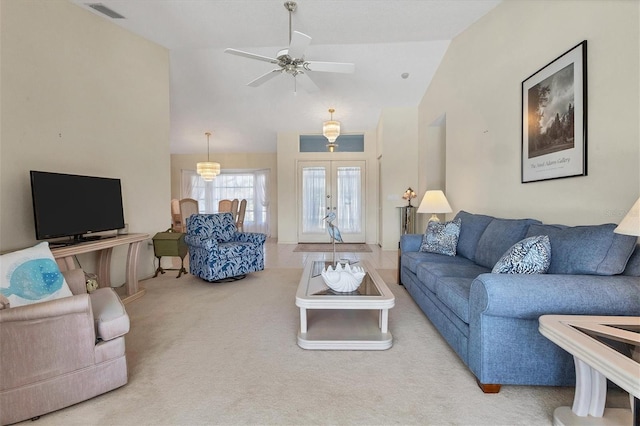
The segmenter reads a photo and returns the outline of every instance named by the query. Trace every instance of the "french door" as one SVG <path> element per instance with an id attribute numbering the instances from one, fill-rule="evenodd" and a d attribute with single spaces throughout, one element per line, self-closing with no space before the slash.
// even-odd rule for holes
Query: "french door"
<path id="1" fill-rule="evenodd" d="M 298 238 L 298 242 L 332 242 L 327 230 L 328 225 L 324 218 L 331 212 L 335 213 L 337 219 L 332 223 L 338 227 L 344 242 L 361 243 L 366 241 L 364 221 L 365 191 L 365 161 L 298 161 L 298 168 Z"/>

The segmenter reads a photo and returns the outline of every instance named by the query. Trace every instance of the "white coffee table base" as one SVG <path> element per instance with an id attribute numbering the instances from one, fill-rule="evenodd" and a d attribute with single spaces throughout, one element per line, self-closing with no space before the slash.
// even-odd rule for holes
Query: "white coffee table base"
<path id="1" fill-rule="evenodd" d="M 393 341 L 392 334 L 387 330 L 386 323 L 381 317 L 388 317 L 388 309 L 385 314 L 378 310 L 308 310 L 301 307 L 300 311 L 301 319 L 301 328 L 297 338 L 298 345 L 303 349 L 322 350 L 385 350 L 391 348 Z M 384 325 L 385 333 L 381 329 L 380 325 Z M 312 325 L 307 328 L 306 323 Z"/>
<path id="2" fill-rule="evenodd" d="M 603 417 L 583 416 L 577 416 L 569 406 L 556 408 L 554 411 L 554 426 L 609 426 L 632 425 L 632 414 L 629 409 L 617 408 L 605 408 Z"/>

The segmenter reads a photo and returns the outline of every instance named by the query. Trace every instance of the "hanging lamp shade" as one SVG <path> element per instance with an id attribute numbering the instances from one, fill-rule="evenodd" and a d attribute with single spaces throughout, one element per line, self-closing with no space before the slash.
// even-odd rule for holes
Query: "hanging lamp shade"
<path id="1" fill-rule="evenodd" d="M 334 144 L 336 140 L 340 134 L 340 122 L 333 120 L 333 113 L 336 111 L 332 108 L 328 110 L 331 115 L 331 119 L 323 123 L 323 134 L 328 140 L 330 144 Z"/>
<path id="2" fill-rule="evenodd" d="M 209 139 L 211 135 L 210 131 L 205 133 L 207 137 L 207 162 L 198 162 L 196 166 L 197 168 L 196 170 L 198 175 L 200 175 L 204 181 L 212 181 L 220 172 L 220 164 L 216 162 L 209 161 Z"/>

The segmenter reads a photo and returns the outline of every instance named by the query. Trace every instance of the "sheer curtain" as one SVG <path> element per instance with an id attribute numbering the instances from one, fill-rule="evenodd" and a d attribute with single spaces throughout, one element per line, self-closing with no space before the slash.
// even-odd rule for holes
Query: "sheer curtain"
<path id="1" fill-rule="evenodd" d="M 303 233 L 315 233 L 324 232 L 325 228 L 325 221 L 323 220 L 326 215 L 326 182 L 327 180 L 325 167 L 305 167 L 302 171 L 302 229 Z"/>
<path id="2" fill-rule="evenodd" d="M 337 172 L 337 206 L 338 210 L 337 219 L 337 223 L 340 229 L 344 233 L 359 233 L 362 231 L 361 226 L 361 189 L 361 167 L 338 167 Z"/>
<path id="3" fill-rule="evenodd" d="M 244 222 L 244 230 L 248 232 L 260 232 L 270 236 L 269 223 L 270 216 L 269 183 L 270 170 L 224 171 L 211 182 L 206 182 L 193 170 L 182 170 L 181 198 L 193 198 L 198 200 L 200 213 L 217 213 L 219 201 L 223 199 L 247 199 L 247 204 Z"/>

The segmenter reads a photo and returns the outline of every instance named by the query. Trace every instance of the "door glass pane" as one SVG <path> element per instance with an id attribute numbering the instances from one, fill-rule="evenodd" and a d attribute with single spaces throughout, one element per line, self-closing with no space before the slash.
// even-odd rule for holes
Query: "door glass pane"
<path id="1" fill-rule="evenodd" d="M 326 171 L 324 167 L 305 167 L 302 171 L 302 231 L 305 233 L 315 233 L 324 232 L 325 228 L 325 223 L 323 219 L 326 215 Z"/>
<path id="2" fill-rule="evenodd" d="M 361 167 L 337 167 L 336 183 L 337 197 L 336 203 L 337 219 L 337 225 L 343 234 L 352 233 L 360 233 L 361 231 L 361 189 Z"/>

